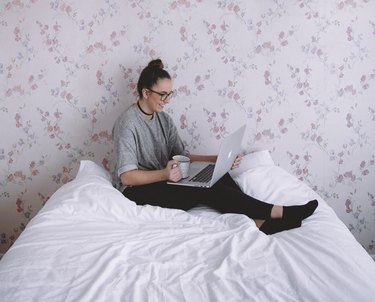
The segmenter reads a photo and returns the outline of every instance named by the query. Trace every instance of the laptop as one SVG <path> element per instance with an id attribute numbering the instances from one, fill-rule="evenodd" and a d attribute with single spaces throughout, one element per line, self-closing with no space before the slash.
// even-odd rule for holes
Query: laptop
<path id="1" fill-rule="evenodd" d="M 179 182 L 167 182 L 168 184 L 173 185 L 187 186 L 207 188 L 211 187 L 223 176 L 230 170 L 235 159 L 239 153 L 246 125 L 244 125 L 228 136 L 222 141 L 216 163 L 195 161 L 191 163 L 188 177 L 180 180 Z"/>

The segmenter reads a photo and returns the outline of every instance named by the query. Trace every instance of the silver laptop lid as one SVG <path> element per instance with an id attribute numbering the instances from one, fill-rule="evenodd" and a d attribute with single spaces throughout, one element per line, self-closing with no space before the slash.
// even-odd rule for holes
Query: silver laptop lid
<path id="1" fill-rule="evenodd" d="M 215 183 L 230 170 L 233 163 L 241 148 L 242 139 L 247 125 L 243 125 L 243 126 L 225 138 L 224 139 L 221 144 L 217 160 L 215 165 L 215 169 L 211 181 L 211 186 Z"/>

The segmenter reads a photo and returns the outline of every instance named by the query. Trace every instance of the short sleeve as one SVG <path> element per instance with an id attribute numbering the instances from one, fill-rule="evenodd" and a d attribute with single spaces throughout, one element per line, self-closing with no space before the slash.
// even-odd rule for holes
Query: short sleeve
<path id="1" fill-rule="evenodd" d="M 133 131 L 131 127 L 125 123 L 120 121 L 119 123 L 115 125 L 114 130 L 115 153 L 117 160 L 117 176 L 119 176 L 123 173 L 132 170 L 138 169 L 137 150 L 136 138 Z"/>

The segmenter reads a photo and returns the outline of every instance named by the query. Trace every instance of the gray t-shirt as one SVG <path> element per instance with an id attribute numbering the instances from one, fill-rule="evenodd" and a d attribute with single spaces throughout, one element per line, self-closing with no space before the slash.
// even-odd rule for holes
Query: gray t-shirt
<path id="1" fill-rule="evenodd" d="M 157 170 L 165 168 L 168 162 L 174 155 L 181 154 L 186 154 L 182 141 L 178 134 L 176 126 L 170 116 L 166 112 L 155 113 L 152 119 L 148 120 L 140 111 L 136 104 L 134 104 L 121 114 L 114 124 L 113 133 L 115 147 L 116 165 L 116 169 L 118 188 L 122 190 L 124 188 L 121 184 L 120 175 L 125 172 L 136 169 L 143 170 Z"/>

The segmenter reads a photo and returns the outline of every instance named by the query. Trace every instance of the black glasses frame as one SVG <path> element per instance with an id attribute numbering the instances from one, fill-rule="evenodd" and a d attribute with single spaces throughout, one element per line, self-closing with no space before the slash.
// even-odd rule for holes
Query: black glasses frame
<path id="1" fill-rule="evenodd" d="M 168 93 L 161 93 L 153 90 L 149 88 L 147 89 L 154 93 L 158 94 L 160 96 L 160 100 L 164 102 L 167 98 L 171 97 L 174 93 L 174 90 L 173 90 Z"/>

